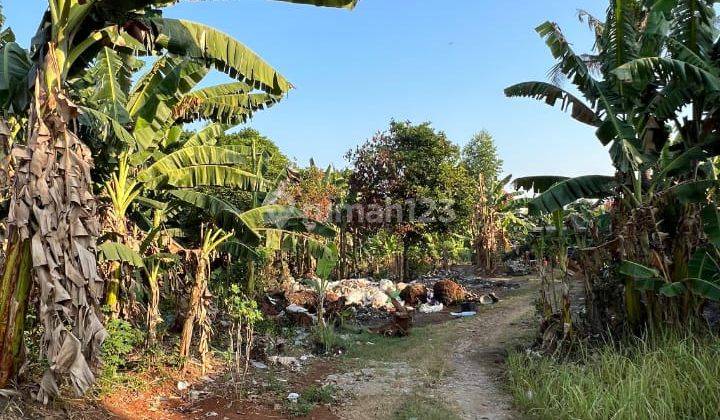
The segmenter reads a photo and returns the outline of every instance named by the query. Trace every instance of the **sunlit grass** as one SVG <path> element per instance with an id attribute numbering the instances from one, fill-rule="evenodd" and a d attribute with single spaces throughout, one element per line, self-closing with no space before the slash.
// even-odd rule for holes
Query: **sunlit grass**
<path id="1" fill-rule="evenodd" d="M 510 385 L 517 405 L 531 415 L 541 418 L 566 419 L 637 419 L 706 418 L 717 418 L 720 412 L 720 341 L 716 338 L 686 338 L 672 333 L 652 340 L 634 340 L 621 346 L 607 345 L 593 352 L 585 350 L 578 361 L 570 362 L 520 353 L 513 353 L 508 360 Z"/>

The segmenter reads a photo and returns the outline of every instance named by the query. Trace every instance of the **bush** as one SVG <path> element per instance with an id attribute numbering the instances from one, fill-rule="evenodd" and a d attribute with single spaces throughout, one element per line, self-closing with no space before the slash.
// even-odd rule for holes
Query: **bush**
<path id="1" fill-rule="evenodd" d="M 135 328 L 127 321 L 116 319 L 111 319 L 106 325 L 108 336 L 103 344 L 101 353 L 103 360 L 103 376 L 113 377 L 120 369 L 125 368 L 127 363 L 127 357 L 135 348 L 143 343 L 144 339 L 144 333 L 140 330 Z"/>
<path id="2" fill-rule="evenodd" d="M 578 361 L 568 362 L 522 353 L 512 354 L 508 361 L 510 382 L 515 401 L 530 414 L 542 418 L 564 419 L 631 418 L 667 419 L 672 418 L 716 418 L 720 401 L 720 344 L 716 338 L 697 338 L 668 334 L 652 340 L 636 340 L 620 347 L 609 344 L 595 351 L 583 350 Z"/>

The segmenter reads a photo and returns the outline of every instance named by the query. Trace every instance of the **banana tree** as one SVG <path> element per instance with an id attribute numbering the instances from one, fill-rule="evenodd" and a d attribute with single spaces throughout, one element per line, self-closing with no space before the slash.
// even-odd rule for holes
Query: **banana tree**
<path id="1" fill-rule="evenodd" d="M 135 201 L 162 203 L 167 196 L 163 191 L 176 188 L 229 187 L 258 190 L 263 187 L 263 180 L 240 167 L 248 161 L 247 151 L 240 148 L 216 147 L 212 145 L 216 137 L 223 133 L 228 124 L 246 119 L 252 112 L 277 101 L 279 97 L 264 94 L 248 93 L 253 89 L 241 82 L 192 90 L 208 73 L 208 67 L 187 59 L 164 56 L 132 87 L 118 82 L 115 76 L 127 68 L 121 54 L 106 47 L 100 53 L 88 76 L 73 84 L 83 91 L 85 123 L 95 130 L 119 138 L 121 152 L 116 170 L 105 184 L 104 193 L 112 200 L 105 222 L 105 229 L 115 240 L 138 249 L 126 233 L 133 222 L 126 217 L 128 210 Z M 120 310 L 118 297 L 122 269 L 116 266 L 112 271 L 104 299 L 112 316 L 117 316 Z M 196 118 L 210 120 L 212 124 L 190 136 L 183 136 L 183 123 L 194 122 Z M 210 102 L 218 97 L 229 104 L 220 109 Z M 196 109 L 204 109 L 205 112 L 192 116 Z M 133 125 L 132 129 L 126 131 L 123 125 Z M 98 130 L 104 124 L 108 130 Z"/>
<path id="2" fill-rule="evenodd" d="M 471 232 L 474 251 L 475 264 L 487 273 L 493 273 L 497 268 L 497 263 L 501 253 L 505 251 L 510 245 L 509 231 L 516 225 L 521 225 L 525 224 L 518 212 L 527 201 L 520 198 L 518 192 L 506 192 L 505 188 L 512 177 L 511 175 L 503 179 L 486 179 L 481 175 L 478 180 L 477 191 L 477 201 L 471 221 Z"/>
<path id="3" fill-rule="evenodd" d="M 687 281 L 695 250 L 703 247 L 709 234 L 701 228 L 706 219 L 700 215 L 708 205 L 715 212 L 714 193 L 717 183 L 713 161 L 718 154 L 715 144 L 718 135 L 717 110 L 718 73 L 713 58 L 718 39 L 713 1 L 695 0 L 669 1 L 612 0 L 604 23 L 595 18 L 596 52 L 590 55 L 577 55 L 555 24 L 547 22 L 538 28 L 558 62 L 556 71 L 573 83 L 583 98 L 576 97 L 559 86 L 543 82 L 524 83 L 507 88 L 506 95 L 532 97 L 571 110 L 573 118 L 597 128 L 596 135 L 603 145 L 610 145 L 609 153 L 616 170 L 615 177 L 590 176 L 568 179 L 547 177 L 532 179 L 526 182 L 551 182 L 551 186 L 530 204 L 530 210 L 538 212 L 554 212 L 579 199 L 612 197 L 612 235 L 607 244 L 618 263 L 618 273 L 625 278 L 627 321 L 632 328 L 640 325 L 643 307 L 647 310 L 647 319 L 652 323 L 685 321 L 689 315 L 690 288 L 681 296 L 668 296 L 668 287 L 657 297 L 658 289 L 648 289 L 643 286 L 646 276 L 632 276 L 628 267 L 645 267 L 666 276 L 655 276 L 669 285 Z M 682 300 L 681 311 L 663 302 L 674 302 L 673 297 Z M 703 286 L 695 292 L 703 297 L 712 297 Z M 676 293 L 682 288 L 671 286 Z"/>
<path id="4" fill-rule="evenodd" d="M 26 267 L 32 266 L 32 277 L 40 287 L 40 319 L 45 331 L 40 348 L 52 367 L 46 371 L 37 398 L 45 403 L 58 394 L 57 375 L 68 375 L 76 394 L 82 394 L 95 380 L 89 366 L 95 361 L 106 333 L 95 311 L 95 306 L 102 297 L 104 283 L 98 275 L 95 259 L 95 242 L 100 232 L 97 206 L 92 187 L 92 153 L 72 126 L 79 112 L 67 89 L 69 80 L 80 74 L 103 47 L 109 45 L 135 52 L 149 45 L 152 53 L 164 51 L 202 61 L 240 81 L 273 95 L 282 95 L 291 88 L 291 84 L 246 47 L 216 30 L 200 24 L 162 18 L 158 8 L 175 2 L 171 0 L 48 0 L 48 10 L 43 16 L 33 47 L 33 67 L 25 133 L 26 141 L 15 146 L 16 169 L 8 218 L 10 251 L 21 257 L 6 260 L 2 270 L 7 279 L 7 297 L 29 287 Z M 19 366 L 17 355 L 13 354 L 0 367 L 0 386 L 5 387 Z M 337 0 L 292 0 L 297 3 L 347 7 L 354 5 L 355 1 Z M 20 339 L 17 333 L 3 335 L 3 348 L 9 348 Z M 17 325 L 6 316 L 2 323 L 18 331 Z M 9 308 L 9 301 L 0 303 L 0 307 Z"/>
<path id="5" fill-rule="evenodd" d="M 218 247 L 234 235 L 231 233 L 227 233 L 219 229 L 210 228 L 203 233 L 202 244 L 199 249 L 191 251 L 191 254 L 194 259 L 195 269 L 194 280 L 190 297 L 188 314 L 185 319 L 180 339 L 180 356 L 187 363 L 190 353 L 190 346 L 193 334 L 193 328 L 197 320 L 202 329 L 200 344 L 200 352 L 203 359 L 203 366 L 205 366 L 205 357 L 208 350 L 209 330 L 206 320 L 206 315 L 202 301 L 207 289 L 207 281 L 209 274 L 209 266 L 211 254 L 216 251 Z"/>

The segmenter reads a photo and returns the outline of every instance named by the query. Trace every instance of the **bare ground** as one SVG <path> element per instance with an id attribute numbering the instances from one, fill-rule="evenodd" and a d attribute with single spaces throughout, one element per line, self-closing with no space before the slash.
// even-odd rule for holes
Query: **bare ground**
<path id="1" fill-rule="evenodd" d="M 510 397 L 502 390 L 503 364 L 507 350 L 527 342 L 535 324 L 533 303 L 536 280 L 524 279 L 522 287 L 491 307 L 483 307 L 478 315 L 470 319 L 455 320 L 423 327 L 421 341 L 412 349 L 403 348 L 404 355 L 392 355 L 391 361 L 377 362 L 360 361 L 361 369 L 331 377 L 330 382 L 355 395 L 350 401 L 335 411 L 343 419 L 430 418 L 493 419 L 506 419 L 519 417 L 512 409 Z"/>
<path id="2" fill-rule="evenodd" d="M 503 296 L 498 304 L 480 308 L 480 313 L 472 318 L 451 321 L 447 313 L 424 315 L 410 337 L 393 339 L 364 334 L 351 348 L 360 348 L 344 362 L 338 359 L 319 359 L 301 373 L 275 372 L 254 373 L 250 395 L 238 396 L 233 393 L 231 383 L 221 374 L 213 375 L 213 382 L 194 381 L 191 388 L 202 391 L 204 397 L 197 401 L 188 400 L 188 391 L 178 392 L 175 385 L 180 378 L 166 372 L 155 373 L 153 381 L 145 377 L 146 389 L 136 391 L 117 389 L 101 400 L 63 400 L 51 407 L 43 407 L 25 400 L 9 400 L 0 405 L 0 418 L 43 418 L 198 419 L 202 418 L 235 419 L 286 419 L 292 416 L 282 407 L 288 391 L 301 390 L 313 384 L 335 384 L 344 396 L 342 404 L 317 405 L 306 417 L 294 417 L 320 420 L 345 419 L 491 419 L 515 418 L 509 397 L 502 391 L 503 363 L 507 349 L 526 343 L 536 324 L 533 320 L 533 301 L 538 282 L 525 278 L 507 280 L 521 283 L 522 287 Z"/>

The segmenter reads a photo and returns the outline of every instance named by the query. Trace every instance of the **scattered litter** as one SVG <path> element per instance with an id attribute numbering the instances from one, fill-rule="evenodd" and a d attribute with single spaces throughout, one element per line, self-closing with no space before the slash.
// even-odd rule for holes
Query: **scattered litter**
<path id="1" fill-rule="evenodd" d="M 306 314 L 310 312 L 305 308 L 301 306 L 295 304 L 291 304 L 285 308 L 285 311 L 289 313 L 304 313 Z"/>
<path id="2" fill-rule="evenodd" d="M 388 303 L 390 299 L 386 293 L 382 291 L 378 291 L 374 293 L 373 292 L 370 298 L 372 307 L 378 309 L 382 308 L 387 307 Z"/>
<path id="3" fill-rule="evenodd" d="M 210 393 L 206 391 L 192 390 L 188 393 L 190 400 L 197 400 L 202 396 Z"/>
<path id="4" fill-rule="evenodd" d="M 183 391 L 189 388 L 189 383 L 185 381 L 181 381 L 177 382 L 177 388 L 179 391 Z"/>
<path id="5" fill-rule="evenodd" d="M 23 395 L 19 391 L 11 389 L 0 389 L 0 396 L 4 397 L 5 398 L 20 397 Z"/>
<path id="6" fill-rule="evenodd" d="M 266 364 L 258 361 L 251 361 L 251 364 L 254 368 L 259 369 L 267 369 L 268 367 Z"/>
<path id="7" fill-rule="evenodd" d="M 212 378 L 208 376 L 203 376 L 199 378 L 199 379 L 205 382 L 213 382 L 216 381 Z"/>
<path id="8" fill-rule="evenodd" d="M 451 312 L 450 315 L 454 317 L 460 318 L 465 317 L 471 317 L 477 315 L 477 312 L 473 311 L 470 311 L 466 312 Z"/>
<path id="9" fill-rule="evenodd" d="M 300 395 L 298 393 L 292 392 L 290 393 L 289 393 L 287 397 L 289 401 L 294 402 L 295 402 L 299 399 Z"/>
<path id="10" fill-rule="evenodd" d="M 300 367 L 301 365 L 300 361 L 296 357 L 276 356 L 270 356 L 268 359 L 269 363 L 278 364 L 282 366 L 289 367 Z"/>
<path id="11" fill-rule="evenodd" d="M 531 267 L 523 261 L 519 260 L 510 260 L 505 263 L 507 270 L 508 274 L 512 276 L 522 276 L 527 275 L 531 273 Z"/>
<path id="12" fill-rule="evenodd" d="M 499 302 L 499 298 L 493 293 L 491 293 L 486 295 L 482 295 L 480 298 L 480 303 L 484 305 L 490 305 Z"/>
<path id="13" fill-rule="evenodd" d="M 206 417 L 214 417 L 218 416 L 218 413 L 213 411 L 210 411 L 205 414 Z"/>
<path id="14" fill-rule="evenodd" d="M 397 291 L 395 284 L 391 281 L 386 279 L 379 281 L 379 289 L 385 293 L 390 294 Z"/>
<path id="15" fill-rule="evenodd" d="M 422 304 L 421 304 L 418 310 L 419 312 L 427 314 L 430 313 L 436 313 L 440 312 L 444 309 L 444 305 L 441 303 L 436 304 L 438 305 L 432 305 L 428 303 L 424 303 Z"/>

